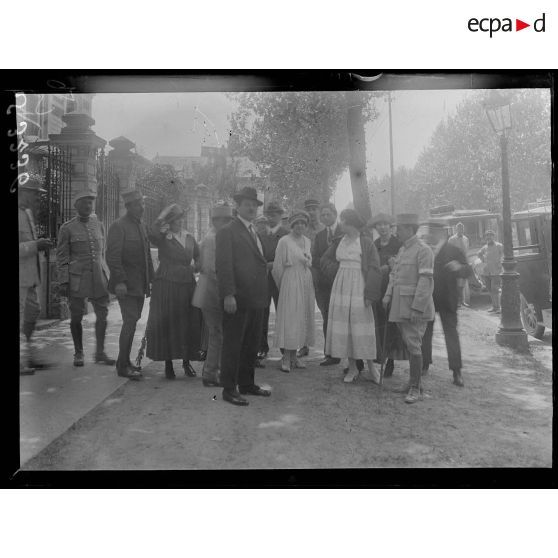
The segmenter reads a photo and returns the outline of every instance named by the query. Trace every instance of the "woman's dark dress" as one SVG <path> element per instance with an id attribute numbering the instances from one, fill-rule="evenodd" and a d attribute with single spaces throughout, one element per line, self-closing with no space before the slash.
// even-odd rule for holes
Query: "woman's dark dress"
<path id="1" fill-rule="evenodd" d="M 195 283 L 192 260 L 199 260 L 199 248 L 193 236 L 187 232 L 185 247 L 176 239 L 169 234 L 159 233 L 155 225 L 149 233 L 149 239 L 158 249 L 159 263 L 153 283 L 148 321 L 146 333 L 147 341 L 146 356 L 155 361 L 179 359 L 193 360 L 199 348 L 199 312 L 195 312 L 191 304 Z"/>
<path id="2" fill-rule="evenodd" d="M 408 355 L 403 340 L 402 340 L 396 323 L 392 322 L 387 322 L 386 352 L 385 358 L 396 360 L 408 360 Z M 383 343 L 386 324 L 386 315 L 381 300 L 385 294 L 389 281 L 389 273 L 382 272 L 381 297 L 380 302 L 375 305 L 376 341 L 378 358 L 381 358 L 382 345 Z M 397 237 L 391 236 L 387 245 L 382 245 L 379 237 L 374 242 L 380 258 L 380 267 L 388 265 L 389 258 L 396 256 L 402 244 Z"/>

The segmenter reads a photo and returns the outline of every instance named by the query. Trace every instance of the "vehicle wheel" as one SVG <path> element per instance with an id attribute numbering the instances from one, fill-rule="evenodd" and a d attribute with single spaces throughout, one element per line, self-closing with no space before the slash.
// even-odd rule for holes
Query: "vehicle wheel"
<path id="1" fill-rule="evenodd" d="M 527 333 L 538 339 L 542 339 L 545 331 L 545 326 L 540 324 L 537 310 L 533 304 L 527 302 L 524 296 L 520 292 L 520 313 L 523 326 Z"/>

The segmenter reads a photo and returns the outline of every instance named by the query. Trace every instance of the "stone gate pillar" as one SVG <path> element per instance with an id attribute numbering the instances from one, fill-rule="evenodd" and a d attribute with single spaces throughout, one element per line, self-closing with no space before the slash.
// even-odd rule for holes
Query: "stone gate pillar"
<path id="1" fill-rule="evenodd" d="M 111 162 L 119 178 L 120 190 L 122 192 L 132 189 L 135 185 L 136 177 L 136 169 L 134 164 L 135 156 L 130 150 L 135 147 L 135 143 L 122 135 L 109 141 L 109 145 L 113 148 L 108 154 L 109 161 Z M 124 215 L 125 209 L 122 198 L 120 200 L 120 215 Z"/>
<path id="2" fill-rule="evenodd" d="M 69 113 L 62 116 L 62 120 L 66 125 L 59 134 L 48 134 L 51 142 L 69 150 L 71 157 L 72 168 L 71 173 L 71 196 L 80 191 L 87 190 L 97 193 L 97 154 L 106 144 L 105 140 L 97 136 L 91 128 L 96 121 L 88 115 L 80 113 Z"/>

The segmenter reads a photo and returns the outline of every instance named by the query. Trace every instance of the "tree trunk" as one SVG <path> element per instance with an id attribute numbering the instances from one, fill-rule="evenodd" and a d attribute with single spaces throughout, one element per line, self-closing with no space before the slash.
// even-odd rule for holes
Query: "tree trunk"
<path id="1" fill-rule="evenodd" d="M 362 111 L 362 101 L 360 92 L 356 91 L 347 91 L 345 94 L 347 105 L 347 126 L 350 158 L 349 167 L 354 207 L 361 217 L 365 222 L 369 220 L 371 216 L 371 211 L 367 180 L 366 175 L 366 152 L 364 122 Z"/>

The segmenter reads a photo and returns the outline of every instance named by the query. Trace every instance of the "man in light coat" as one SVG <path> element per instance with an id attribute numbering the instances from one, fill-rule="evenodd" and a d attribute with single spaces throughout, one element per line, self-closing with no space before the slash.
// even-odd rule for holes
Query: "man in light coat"
<path id="1" fill-rule="evenodd" d="M 42 187 L 42 182 L 40 176 L 31 176 L 27 182 L 18 188 L 18 217 L 19 239 L 19 290 L 20 334 L 24 334 L 20 342 L 20 375 L 34 375 L 35 369 L 48 368 L 47 364 L 38 360 L 32 340 L 32 336 L 41 309 L 38 291 L 41 284 L 39 252 L 50 249 L 53 245 L 49 239 L 39 238 L 35 227 L 35 217 L 39 205 L 41 193 L 46 192 Z"/>
<path id="2" fill-rule="evenodd" d="M 410 380 L 405 401 L 414 404 L 420 397 L 420 382 L 422 367 L 422 341 L 428 322 L 434 319 L 433 286 L 433 277 L 434 257 L 431 249 L 416 236 L 419 224 L 418 214 L 401 214 L 396 217 L 397 234 L 403 244 L 397 256 L 383 300 L 384 307 L 389 309 L 389 321 L 396 323 L 409 353 L 410 373 Z"/>

